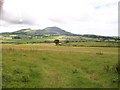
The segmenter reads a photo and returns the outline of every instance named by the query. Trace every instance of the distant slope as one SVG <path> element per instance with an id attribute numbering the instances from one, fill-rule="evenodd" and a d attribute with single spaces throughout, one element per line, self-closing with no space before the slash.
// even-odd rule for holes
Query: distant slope
<path id="1" fill-rule="evenodd" d="M 74 35 L 72 33 L 68 32 L 57 27 L 48 27 L 42 30 L 42 33 L 46 34 L 59 35 Z"/>
<path id="2" fill-rule="evenodd" d="M 17 34 L 21 34 L 34 35 L 43 35 L 47 34 L 52 35 L 75 35 L 71 33 L 61 29 L 62 28 L 54 27 L 47 27 L 47 28 L 40 30 L 41 29 L 37 30 L 26 29 L 22 29 L 18 31 L 13 32 L 11 33 Z"/>
<path id="3" fill-rule="evenodd" d="M 6 36 L 4 35 L 9 35 L 14 34 L 22 36 L 37 36 L 41 35 L 39 36 L 49 35 L 60 36 L 60 35 L 75 36 L 79 36 L 85 38 L 83 37 L 88 38 L 94 39 L 105 40 L 112 40 L 110 39 L 114 40 L 118 40 L 119 39 L 120 41 L 120 37 L 115 36 L 117 37 L 103 36 L 98 35 L 86 34 L 82 35 L 78 34 L 74 34 L 70 32 L 68 32 L 64 30 L 60 29 L 62 28 L 54 27 L 46 27 L 48 28 L 35 30 L 29 28 L 27 29 L 23 29 L 10 33 L 12 32 L 5 32 L 0 34 L 1 35 Z"/>
<path id="4" fill-rule="evenodd" d="M 31 35 L 35 35 L 37 30 L 33 30 L 29 28 L 27 29 L 23 29 L 10 33 L 13 34 L 22 34 Z"/>

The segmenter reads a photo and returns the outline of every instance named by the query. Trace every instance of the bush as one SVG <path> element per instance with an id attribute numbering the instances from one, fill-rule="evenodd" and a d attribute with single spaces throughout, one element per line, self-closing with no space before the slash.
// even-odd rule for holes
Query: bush
<path id="1" fill-rule="evenodd" d="M 115 68 L 118 74 L 120 74 L 120 63 L 118 63 Z"/>
<path id="2" fill-rule="evenodd" d="M 120 74 L 120 64 L 116 64 L 114 65 L 113 65 L 111 69 L 112 69 L 113 72 Z"/>
<path id="3" fill-rule="evenodd" d="M 65 43 L 69 43 L 71 41 L 66 40 Z"/>
<path id="4" fill-rule="evenodd" d="M 59 40 L 57 39 L 55 39 L 54 42 L 56 45 L 56 47 L 59 43 Z"/>

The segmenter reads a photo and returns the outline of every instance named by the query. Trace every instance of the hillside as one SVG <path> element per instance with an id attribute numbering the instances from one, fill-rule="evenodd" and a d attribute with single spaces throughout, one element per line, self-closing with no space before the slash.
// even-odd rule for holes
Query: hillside
<path id="1" fill-rule="evenodd" d="M 45 36 L 50 36 L 52 37 L 47 37 L 47 39 L 43 38 L 46 40 L 50 38 L 51 39 L 55 39 L 57 38 L 53 36 L 65 36 L 60 39 L 62 40 L 77 41 L 87 41 L 85 40 L 89 41 L 87 40 L 98 41 L 116 41 L 120 38 L 116 36 L 117 37 L 103 36 L 91 34 L 83 34 L 85 35 L 78 34 L 74 34 L 65 30 L 62 29 L 58 27 L 46 27 L 48 28 L 34 30 L 30 28 L 18 30 L 19 31 L 9 32 L 1 33 L 0 36 L 1 34 L 1 39 L 3 39 L 3 41 L 7 40 L 8 42 L 8 38 L 11 39 L 9 38 L 14 38 L 14 36 L 17 36 L 23 39 L 29 38 L 31 39 L 35 39 L 35 36 L 40 39 L 44 37 Z"/>
<path id="2" fill-rule="evenodd" d="M 47 27 L 47 28 L 40 30 L 42 29 L 35 30 L 29 29 L 31 28 L 26 29 L 22 29 L 11 33 L 14 34 L 23 34 L 35 36 L 36 35 L 43 35 L 47 34 L 52 35 L 75 35 L 71 33 L 61 29 L 62 28 L 54 27 Z"/>
<path id="3" fill-rule="evenodd" d="M 57 27 L 48 27 L 42 30 L 42 33 L 55 35 L 74 35 L 72 33 L 68 32 Z"/>

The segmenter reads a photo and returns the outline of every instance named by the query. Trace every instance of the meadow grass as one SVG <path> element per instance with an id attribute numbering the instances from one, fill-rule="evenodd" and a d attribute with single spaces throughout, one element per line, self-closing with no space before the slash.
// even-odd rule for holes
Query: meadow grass
<path id="1" fill-rule="evenodd" d="M 24 36 L 20 36 L 24 38 L 20 39 L 12 39 L 12 37 L 7 37 L 2 40 L 0 40 L 0 42 L 4 42 L 3 43 L 9 42 L 10 43 L 11 42 L 15 44 L 18 44 L 16 43 L 21 44 L 34 43 L 42 43 L 47 41 L 51 41 L 52 42 L 56 39 L 65 40 L 61 38 L 64 36 L 56 36 L 42 37 L 36 37 L 38 38 L 35 37 L 31 39 L 25 38 Z"/>
<path id="2" fill-rule="evenodd" d="M 53 44 L 16 44 L 5 44 L 7 45 L 3 45 L 3 53 L 2 51 L 3 57 L 2 61 L 3 69 L 3 76 L 2 74 L 3 80 L 3 88 L 114 88 L 118 87 L 118 82 L 113 80 L 118 79 L 118 75 L 116 71 L 113 67 L 118 61 L 118 49 L 116 48 L 108 47 L 110 48 L 102 47 L 74 47 L 60 46 L 56 46 Z"/>
<path id="3" fill-rule="evenodd" d="M 109 41 L 105 42 L 106 41 L 102 42 L 98 42 L 92 41 L 88 41 L 86 42 L 75 42 L 65 43 L 64 46 L 77 46 L 90 47 L 118 47 L 118 42 L 107 42 Z"/>

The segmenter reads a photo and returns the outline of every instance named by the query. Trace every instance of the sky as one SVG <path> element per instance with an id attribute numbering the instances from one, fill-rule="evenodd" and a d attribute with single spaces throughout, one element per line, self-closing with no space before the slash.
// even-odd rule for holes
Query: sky
<path id="1" fill-rule="evenodd" d="M 118 4 L 119 0 L 4 0 L 3 6 L 0 14 L 0 32 L 9 32 L 16 31 L 22 29 L 28 28 L 37 29 L 42 29 L 47 27 L 51 27 L 55 26 L 72 33 L 79 34 L 92 34 L 108 36 L 118 36 Z"/>

